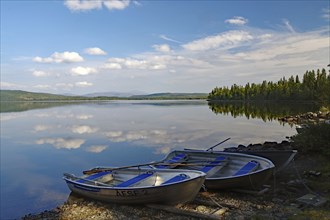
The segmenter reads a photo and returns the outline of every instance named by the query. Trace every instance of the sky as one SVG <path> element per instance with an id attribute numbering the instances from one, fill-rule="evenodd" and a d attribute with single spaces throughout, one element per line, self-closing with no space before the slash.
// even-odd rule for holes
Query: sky
<path id="1" fill-rule="evenodd" d="M 37 92 L 80 95 L 101 92 L 120 92 L 147 93 L 170 92 L 201 92 L 209 93 L 215 87 L 238 85 L 249 83 L 260 83 L 264 80 L 276 82 L 281 78 L 296 75 L 302 76 L 307 70 L 326 69 L 330 61 L 330 3 L 326 0 L 319 1 L 315 0 L 261 1 L 172 1 L 104 0 L 35 1 L 1 0 L 1 89 L 16 89 Z"/>

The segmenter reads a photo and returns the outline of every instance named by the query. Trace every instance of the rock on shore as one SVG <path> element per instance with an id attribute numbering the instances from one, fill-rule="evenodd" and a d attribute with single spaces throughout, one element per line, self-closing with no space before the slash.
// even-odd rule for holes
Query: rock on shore
<path id="1" fill-rule="evenodd" d="M 324 112 L 318 111 L 320 112 L 310 112 L 294 116 L 287 116 L 278 118 L 278 120 L 292 124 L 301 124 L 316 123 L 325 122 L 330 123 L 330 111 Z"/>

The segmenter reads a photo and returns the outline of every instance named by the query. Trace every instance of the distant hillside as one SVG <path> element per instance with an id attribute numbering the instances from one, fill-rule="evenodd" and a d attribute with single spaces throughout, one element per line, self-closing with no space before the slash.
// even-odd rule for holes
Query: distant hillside
<path id="1" fill-rule="evenodd" d="M 129 99 L 130 100 L 163 100 L 170 99 L 168 100 L 183 99 L 206 99 L 207 95 L 206 93 L 159 93 L 147 95 L 138 95 L 127 97 L 102 96 L 93 97 L 75 96 L 58 95 L 54 94 L 44 93 L 40 93 L 30 92 L 18 90 L 0 90 L 0 101 L 66 101 L 77 100 L 75 101 L 84 100 L 121 100 L 119 99 L 125 100 Z"/>
<path id="2" fill-rule="evenodd" d="M 208 94 L 206 93 L 154 93 L 156 94 L 142 95 L 131 96 L 128 98 L 133 99 L 154 99 L 158 100 L 175 99 L 206 99 Z"/>
<path id="3" fill-rule="evenodd" d="M 67 100 L 72 97 L 69 96 L 59 95 L 44 93 L 39 93 L 29 92 L 18 90 L 0 90 L 0 100 L 3 101 L 36 101 L 38 100 L 43 101 L 50 100 L 48 101 L 55 100 Z"/>
<path id="4" fill-rule="evenodd" d="M 129 92 L 105 92 L 91 93 L 83 95 L 85 97 L 126 97 L 124 98 L 130 97 L 136 95 L 145 95 L 145 93 L 140 91 L 133 91 Z"/>

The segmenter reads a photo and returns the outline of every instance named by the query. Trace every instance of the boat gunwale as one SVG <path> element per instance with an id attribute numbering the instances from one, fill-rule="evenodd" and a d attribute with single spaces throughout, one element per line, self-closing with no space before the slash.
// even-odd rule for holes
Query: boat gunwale
<path id="1" fill-rule="evenodd" d="M 131 186 L 127 187 L 123 187 L 111 186 L 109 183 L 109 186 L 104 186 L 92 185 L 84 183 L 81 183 L 66 177 L 63 177 L 64 180 L 73 184 L 76 185 L 98 189 L 117 190 L 125 190 L 148 189 L 152 189 L 161 187 L 165 187 L 178 184 L 196 180 L 201 178 L 205 178 L 206 174 L 203 172 L 196 170 L 172 169 L 160 169 L 162 171 L 166 171 L 164 172 L 170 171 L 172 171 L 168 173 L 173 173 L 173 170 L 174 172 L 179 174 L 181 170 L 183 174 L 184 173 L 190 173 L 188 172 L 196 173 L 197 176 L 175 182 L 167 183 L 163 185 L 153 186 L 135 186 L 137 187 Z M 159 172 L 159 169 L 150 169 L 150 170 L 158 172 L 156 171 L 158 170 Z M 80 177 L 76 176 L 74 176 L 78 178 Z M 90 181 L 93 182 L 93 181 L 94 180 Z"/>
<path id="2" fill-rule="evenodd" d="M 231 155 L 238 156 L 242 156 L 242 157 L 254 159 L 259 160 L 266 162 L 269 166 L 253 171 L 249 173 L 235 176 L 234 175 L 221 177 L 206 177 L 205 180 L 222 180 L 229 179 L 238 178 L 255 174 L 266 171 L 267 170 L 271 170 L 275 169 L 275 167 L 274 163 L 270 160 L 266 158 L 254 155 L 232 152 L 214 151 L 194 150 L 191 149 L 187 150 L 175 150 L 171 152 L 162 160 L 159 162 L 165 161 L 168 157 L 169 155 L 173 154 L 185 152 L 190 153 L 188 152 L 195 153 L 219 155 L 226 155 L 230 156 Z M 193 171 L 197 171 L 199 170 L 195 170 Z"/>

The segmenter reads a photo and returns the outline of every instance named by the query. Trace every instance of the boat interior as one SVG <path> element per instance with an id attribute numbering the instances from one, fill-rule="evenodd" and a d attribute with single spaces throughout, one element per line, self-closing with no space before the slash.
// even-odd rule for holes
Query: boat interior
<path id="1" fill-rule="evenodd" d="M 270 167 L 268 161 L 260 160 L 256 157 L 248 155 L 226 153 L 222 154 L 208 153 L 209 154 L 194 152 L 187 152 L 175 151 L 170 154 L 163 160 L 162 164 L 154 167 L 161 168 L 178 168 L 183 169 L 196 170 L 201 171 L 207 174 L 206 178 L 217 178 L 239 176 L 248 174 L 255 171 Z"/>

